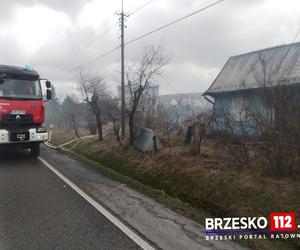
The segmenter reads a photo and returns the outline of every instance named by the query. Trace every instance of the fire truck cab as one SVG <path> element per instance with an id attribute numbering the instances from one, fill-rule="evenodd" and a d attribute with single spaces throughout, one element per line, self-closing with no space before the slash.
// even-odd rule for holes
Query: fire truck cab
<path id="1" fill-rule="evenodd" d="M 46 86 L 47 92 L 46 97 L 47 101 L 51 99 L 51 83 L 46 79 L 42 79 L 36 71 L 27 66 L 23 68 L 14 66 L 0 65 L 0 145 L 21 146 L 30 149 L 32 156 L 37 157 L 40 152 L 40 143 L 46 141 L 48 138 L 48 134 L 46 128 L 42 126 L 45 121 L 45 109 L 44 100 L 42 92 L 41 81 L 46 81 Z"/>

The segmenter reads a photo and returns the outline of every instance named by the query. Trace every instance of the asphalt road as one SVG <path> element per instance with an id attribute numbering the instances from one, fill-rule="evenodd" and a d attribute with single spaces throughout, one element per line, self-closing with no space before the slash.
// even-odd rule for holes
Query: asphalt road
<path id="1" fill-rule="evenodd" d="M 0 250 L 13 249 L 82 249 L 141 249 L 136 244 L 100 213 L 47 168 L 37 159 L 32 159 L 25 151 L 14 152 L 10 152 L 6 150 L 0 149 Z"/>

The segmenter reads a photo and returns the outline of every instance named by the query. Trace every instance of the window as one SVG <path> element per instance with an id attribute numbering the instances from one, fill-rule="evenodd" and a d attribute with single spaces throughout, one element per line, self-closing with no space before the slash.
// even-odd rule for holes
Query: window
<path id="1" fill-rule="evenodd" d="M 25 79 L 27 80 L 17 79 L 3 79 L 4 81 L 0 86 L 0 98 L 17 99 L 41 99 L 42 97 L 42 93 L 40 84 L 39 80 L 31 80 Z"/>

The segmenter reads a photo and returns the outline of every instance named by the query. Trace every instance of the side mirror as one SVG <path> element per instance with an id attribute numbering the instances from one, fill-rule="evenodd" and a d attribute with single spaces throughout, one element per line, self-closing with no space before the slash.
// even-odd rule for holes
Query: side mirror
<path id="1" fill-rule="evenodd" d="M 51 82 L 47 80 L 46 82 L 46 86 L 48 89 L 51 88 Z"/>
<path id="2" fill-rule="evenodd" d="M 51 100 L 52 98 L 52 92 L 49 88 L 48 90 L 47 88 L 46 95 L 47 100 Z"/>

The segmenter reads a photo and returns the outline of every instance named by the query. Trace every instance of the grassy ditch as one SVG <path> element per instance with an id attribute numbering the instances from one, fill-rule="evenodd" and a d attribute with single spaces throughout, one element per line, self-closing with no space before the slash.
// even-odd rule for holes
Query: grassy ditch
<path id="1" fill-rule="evenodd" d="M 102 173 L 154 198 L 158 201 L 204 224 L 205 217 L 212 216 L 220 217 L 255 216 L 269 216 L 270 212 L 293 211 L 300 214 L 300 199 L 299 195 L 300 185 L 299 179 L 277 179 L 262 177 L 257 169 L 237 169 L 224 163 L 229 161 L 221 149 L 217 147 L 211 142 L 206 143 L 200 156 L 192 157 L 187 149 L 176 140 L 169 142 L 169 147 L 154 155 L 138 153 L 129 146 L 118 147 L 112 139 L 106 139 L 101 142 L 94 139 L 89 139 L 78 145 L 73 151 L 77 153 L 75 157 L 95 167 Z M 248 241 L 251 247 L 258 249 L 295 249 L 299 247 L 299 243 L 291 241 Z M 53 141 L 59 144 L 73 138 L 69 135 L 58 134 L 53 137 Z"/>

